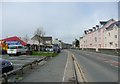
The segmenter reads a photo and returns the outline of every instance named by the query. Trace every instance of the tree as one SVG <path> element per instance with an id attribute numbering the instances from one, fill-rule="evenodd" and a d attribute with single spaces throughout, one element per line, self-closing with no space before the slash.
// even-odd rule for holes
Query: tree
<path id="1" fill-rule="evenodd" d="M 25 35 L 24 40 L 26 43 L 26 45 L 29 39 L 27 33 L 26 36 Z"/>
<path id="2" fill-rule="evenodd" d="M 75 39 L 75 46 L 78 47 L 79 47 L 79 40 Z"/>
<path id="3" fill-rule="evenodd" d="M 43 37 L 45 34 L 45 32 L 42 27 L 41 28 L 37 28 L 34 34 L 34 37 L 37 42 L 38 40 L 39 46 L 39 52 L 40 50 L 40 44 L 42 40 L 41 37 Z"/>

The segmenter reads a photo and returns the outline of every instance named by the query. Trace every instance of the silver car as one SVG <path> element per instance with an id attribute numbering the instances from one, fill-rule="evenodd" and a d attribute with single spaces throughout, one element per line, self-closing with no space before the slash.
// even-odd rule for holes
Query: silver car
<path id="1" fill-rule="evenodd" d="M 11 56 L 12 55 L 17 55 L 18 56 L 22 54 L 26 54 L 27 49 L 23 46 L 21 45 L 12 45 L 8 46 L 7 54 Z"/>

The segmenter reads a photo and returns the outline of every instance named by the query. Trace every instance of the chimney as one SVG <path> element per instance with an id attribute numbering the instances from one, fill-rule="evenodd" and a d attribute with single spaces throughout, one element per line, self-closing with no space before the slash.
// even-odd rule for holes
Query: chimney
<path id="1" fill-rule="evenodd" d="M 93 27 L 94 32 L 96 29 L 96 27 Z"/>
<path id="2" fill-rule="evenodd" d="M 89 30 L 87 30 L 87 33 L 89 33 Z"/>
<path id="3" fill-rule="evenodd" d="M 83 37 L 80 37 L 81 40 Z"/>
<path id="4" fill-rule="evenodd" d="M 99 25 L 96 25 L 96 28 L 99 29 Z"/>
<path id="5" fill-rule="evenodd" d="M 90 29 L 88 30 L 91 32 L 94 30 Z"/>
<path id="6" fill-rule="evenodd" d="M 84 33 L 87 34 L 87 30 L 84 30 Z"/>

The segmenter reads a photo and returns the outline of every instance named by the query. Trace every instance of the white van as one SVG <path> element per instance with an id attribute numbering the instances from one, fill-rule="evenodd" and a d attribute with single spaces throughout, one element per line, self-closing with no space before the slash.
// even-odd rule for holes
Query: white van
<path id="1" fill-rule="evenodd" d="M 9 56 L 12 55 L 18 55 L 18 56 L 22 54 L 26 54 L 27 49 L 23 46 L 21 45 L 10 45 L 9 47 L 8 45 L 7 53 Z"/>

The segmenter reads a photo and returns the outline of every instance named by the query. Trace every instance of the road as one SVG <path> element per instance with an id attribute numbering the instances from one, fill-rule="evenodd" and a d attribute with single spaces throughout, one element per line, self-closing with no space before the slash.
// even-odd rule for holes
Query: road
<path id="1" fill-rule="evenodd" d="M 118 64 L 117 66 L 118 61 L 118 57 L 113 56 L 105 55 L 98 53 L 93 53 L 85 52 L 77 50 L 69 50 L 76 56 L 78 63 L 79 61 L 79 63 L 81 67 L 84 72 L 84 74 L 88 82 L 117 82 L 118 80 Z"/>
<path id="2" fill-rule="evenodd" d="M 73 54 L 76 58 L 81 68 L 84 73 L 85 77 L 87 80 L 87 82 L 117 82 L 118 80 L 118 66 L 119 68 L 118 61 L 118 57 L 116 56 L 107 55 L 99 53 L 95 53 L 87 52 L 78 50 L 74 50 L 70 49 L 72 50 L 67 50 L 63 51 L 56 57 L 47 62 L 45 65 L 39 68 L 33 73 L 32 73 L 27 77 L 22 80 L 22 82 L 67 82 L 72 78 L 73 74 L 73 68 L 71 59 L 69 54 L 68 51 Z"/>
<path id="3" fill-rule="evenodd" d="M 42 66 L 37 66 L 39 67 L 32 72 L 28 74 L 30 75 L 25 76 L 20 82 L 67 82 L 71 80 L 72 80 L 73 74 L 74 74 L 73 63 L 70 56 L 71 56 L 71 53 L 76 58 L 82 70 L 87 81 L 88 82 L 118 82 L 118 68 L 119 66 L 118 57 L 116 56 L 107 55 L 99 53 L 93 53 L 84 51 L 76 50 L 70 49 L 72 50 L 64 50 L 57 56 L 51 59 L 46 63 Z"/>

